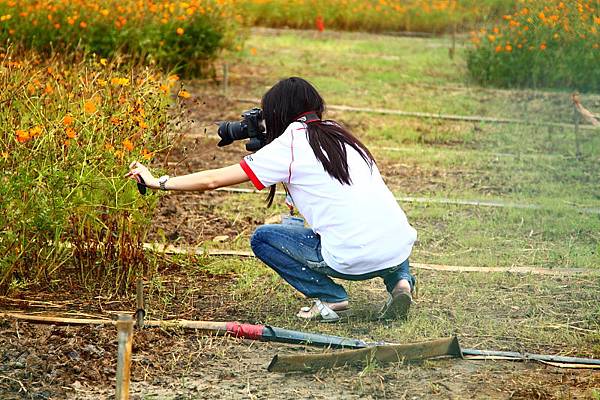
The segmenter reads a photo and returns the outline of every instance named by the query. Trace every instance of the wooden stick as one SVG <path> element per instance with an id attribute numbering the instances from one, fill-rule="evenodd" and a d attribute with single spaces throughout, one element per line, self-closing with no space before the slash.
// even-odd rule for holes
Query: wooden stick
<path id="1" fill-rule="evenodd" d="M 117 325 L 118 321 L 107 319 L 98 318 L 94 319 L 72 318 L 22 314 L 23 313 L 5 313 L 0 313 L 0 318 L 13 318 L 19 320 L 35 323 L 53 324 L 60 325 Z M 196 329 L 211 332 L 218 334 L 225 334 L 227 331 L 227 322 L 205 321 L 179 320 L 148 320 L 143 323 L 147 327 L 178 328 Z"/>
<path id="2" fill-rule="evenodd" d="M 120 315 L 116 324 L 118 332 L 118 354 L 116 380 L 116 400 L 129 400 L 130 368 L 131 364 L 132 342 L 134 321 L 130 315 Z"/>
<path id="3" fill-rule="evenodd" d="M 397 201 L 409 203 L 442 204 L 461 205 L 481 207 L 508 208 L 539 210 L 553 210 L 553 208 L 540 206 L 535 204 L 527 204 L 507 202 L 497 201 L 467 200 L 461 199 L 439 198 L 430 198 L 405 196 L 403 197 L 394 197 Z M 255 189 L 232 187 L 223 187 L 221 188 L 215 189 L 216 191 L 236 193 L 261 193 Z M 600 208 L 569 207 L 570 211 L 575 211 L 583 213 L 600 215 Z M 286 192 L 277 191 L 276 195 L 284 195 Z"/>
<path id="4" fill-rule="evenodd" d="M 228 98 L 228 94 L 229 90 L 228 91 L 229 83 L 229 66 L 227 62 L 226 61 L 223 65 L 223 96 Z"/>
<path id="5" fill-rule="evenodd" d="M 580 275 L 596 275 L 600 274 L 600 269 L 566 268 L 547 269 L 543 268 L 515 267 L 482 267 L 460 266 L 454 266 L 420 263 L 411 263 L 411 267 L 418 269 L 452 272 L 504 272 L 524 274 L 551 275 L 563 275 L 567 276 Z M 181 248 L 170 245 L 165 246 L 157 243 L 143 243 L 144 249 L 169 254 L 186 254 L 216 256 L 254 257 L 254 253 L 250 251 L 232 250 L 206 250 L 202 248 Z"/>
<path id="6" fill-rule="evenodd" d="M 143 289 L 143 283 L 142 278 L 137 278 L 136 285 L 136 303 L 137 307 L 136 314 L 136 324 L 138 329 L 143 329 L 144 325 L 145 309 Z"/>
<path id="7" fill-rule="evenodd" d="M 412 112 L 399 110 L 363 107 L 354 107 L 342 105 L 329 105 L 326 107 L 331 110 L 354 112 L 359 112 L 383 114 L 432 119 L 440 119 L 457 121 L 478 122 L 504 124 L 516 124 L 542 126 L 550 126 L 559 127 L 567 129 L 571 129 L 572 125 L 567 123 L 549 122 L 540 122 L 515 119 L 478 116 L 470 116 L 446 114 L 439 114 L 423 112 Z M 260 104 L 260 99 L 251 99 L 241 98 L 236 100 L 237 102 Z M 582 126 L 581 129 L 598 130 L 593 126 Z"/>
<path id="8" fill-rule="evenodd" d="M 581 117 L 576 105 L 574 105 L 574 128 L 575 140 L 576 152 L 576 156 L 578 159 L 581 158 L 580 140 L 579 136 L 580 122 Z"/>
<path id="9" fill-rule="evenodd" d="M 594 126 L 600 126 L 600 121 L 597 120 L 598 117 L 596 116 L 588 110 L 581 104 L 578 93 L 572 93 L 572 100 L 574 104 L 576 110 L 581 116 L 585 120 Z"/>
<path id="10" fill-rule="evenodd" d="M 447 338 L 424 342 L 409 344 L 393 344 L 369 347 L 355 350 L 339 351 L 328 353 L 293 355 L 275 355 L 268 367 L 269 372 L 309 371 L 346 365 L 364 365 L 374 361 L 382 364 L 392 362 L 406 362 L 444 356 L 461 357 L 460 346 L 456 337 Z"/>

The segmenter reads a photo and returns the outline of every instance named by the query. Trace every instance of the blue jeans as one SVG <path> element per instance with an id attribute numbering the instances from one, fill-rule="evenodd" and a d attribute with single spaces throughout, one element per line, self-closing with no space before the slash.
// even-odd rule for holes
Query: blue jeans
<path id="1" fill-rule="evenodd" d="M 292 225 L 273 224 L 258 227 L 251 238 L 251 247 L 256 256 L 275 271 L 289 284 L 309 298 L 314 298 L 331 303 L 344 301 L 348 299 L 347 293 L 343 287 L 333 281 L 330 277 L 358 281 L 381 277 L 385 283 L 387 291 L 391 293 L 399 280 L 406 279 L 414 289 L 415 279 L 409 272 L 409 264 L 408 259 L 399 265 L 389 268 L 359 275 L 350 275 L 341 273 L 327 266 L 321 254 L 321 242 L 320 237 L 310 229 Z"/>

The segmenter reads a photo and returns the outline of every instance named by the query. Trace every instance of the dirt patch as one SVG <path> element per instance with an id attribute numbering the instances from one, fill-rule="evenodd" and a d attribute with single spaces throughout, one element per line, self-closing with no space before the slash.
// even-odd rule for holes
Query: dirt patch
<path id="1" fill-rule="evenodd" d="M 238 339 L 159 330 L 144 330 L 134 335 L 131 391 L 133 399 L 152 398 L 168 399 L 201 398 L 265 399 L 272 398 L 327 399 L 333 398 L 365 399 L 386 398 L 394 399 L 459 398 L 537 399 L 588 398 L 600 383 L 600 376 L 592 372 L 561 370 L 532 363 L 517 363 L 447 360 L 433 361 L 418 365 L 392 365 L 361 370 L 354 368 L 340 368 L 312 373 L 268 373 L 265 368 L 275 354 L 297 353 L 305 349 L 289 345 L 242 341 Z M 115 328 L 97 326 L 75 327 L 42 326 L 3 320 L 0 324 L 0 344 L 2 361 L 0 365 L 0 394 L 3 399 L 113 399 L 117 348 Z"/>

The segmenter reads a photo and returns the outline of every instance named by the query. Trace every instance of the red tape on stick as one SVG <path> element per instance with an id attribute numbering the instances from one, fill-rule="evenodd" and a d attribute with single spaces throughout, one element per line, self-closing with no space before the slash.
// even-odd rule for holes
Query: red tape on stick
<path id="1" fill-rule="evenodd" d="M 227 322 L 226 328 L 228 333 L 232 334 L 233 336 L 243 338 L 257 340 L 261 339 L 264 328 L 264 325 L 242 324 L 235 322 Z"/>

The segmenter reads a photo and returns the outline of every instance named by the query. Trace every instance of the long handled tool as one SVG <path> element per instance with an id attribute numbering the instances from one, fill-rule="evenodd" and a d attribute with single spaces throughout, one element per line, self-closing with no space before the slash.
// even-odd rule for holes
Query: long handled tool
<path id="1" fill-rule="evenodd" d="M 411 344 L 396 344 L 381 342 L 367 342 L 357 339 L 291 330 L 265 325 L 243 324 L 236 322 L 199 321 L 183 320 L 148 320 L 143 323 L 145 327 L 177 328 L 194 329 L 218 335 L 228 335 L 246 339 L 308 345 L 338 349 L 350 349 L 343 351 L 303 355 L 276 355 L 269 366 L 269 371 L 303 371 L 321 368 L 329 368 L 345 364 L 357 364 L 375 360 L 379 362 L 391 362 L 414 361 L 437 357 L 463 357 L 469 359 L 503 359 L 519 361 L 533 360 L 561 367 L 576 368 L 600 368 L 600 360 L 584 358 L 484 350 L 462 349 L 456 337 Z M 115 325 L 116 321 L 107 319 L 89 319 L 50 317 L 13 313 L 0 313 L 0 318 L 13 318 L 38 323 L 77 325 L 96 324 Z"/>
<path id="2" fill-rule="evenodd" d="M 240 338 L 276 342 L 296 344 L 303 344 L 331 348 L 363 348 L 371 345 L 361 340 L 314 333 L 309 333 L 285 329 L 267 325 L 259 325 L 234 322 L 201 321 L 183 320 L 144 320 L 144 327 L 183 328 L 199 330 L 219 335 L 228 335 Z M 116 321 L 108 319 L 90 319 L 55 317 L 15 313 L 0 313 L 0 318 L 11 318 L 38 323 L 73 325 L 115 325 Z"/>

